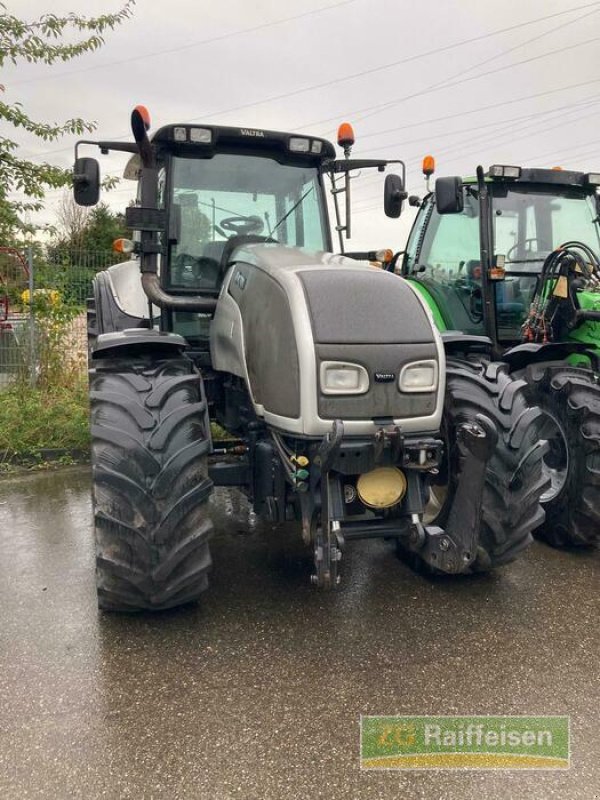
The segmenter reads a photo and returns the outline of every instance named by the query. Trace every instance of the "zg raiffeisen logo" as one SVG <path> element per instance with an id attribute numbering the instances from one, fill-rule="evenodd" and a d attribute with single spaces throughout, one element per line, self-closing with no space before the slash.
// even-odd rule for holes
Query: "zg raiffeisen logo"
<path id="1" fill-rule="evenodd" d="M 525 716 L 383 717 L 361 716 L 361 768 L 366 769 L 568 769 L 570 765 L 570 731 L 569 718 L 565 716 Z"/>

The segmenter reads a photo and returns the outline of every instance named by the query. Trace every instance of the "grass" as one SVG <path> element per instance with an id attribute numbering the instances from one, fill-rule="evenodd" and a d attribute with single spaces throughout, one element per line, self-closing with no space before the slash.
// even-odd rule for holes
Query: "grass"
<path id="1" fill-rule="evenodd" d="M 72 376 L 70 386 L 54 386 L 43 389 L 34 389 L 24 384 L 17 384 L 0 392 L 0 449 L 4 465 L 16 458 L 20 460 L 41 460 L 41 450 L 88 450 L 90 441 L 87 380 L 85 376 Z"/>
<path id="2" fill-rule="evenodd" d="M 43 468 L 49 461 L 55 464 L 68 463 L 74 450 L 86 454 L 90 451 L 89 406 L 87 371 L 87 344 L 85 332 L 85 313 L 78 309 L 47 301 L 46 295 L 40 295 L 36 314 L 36 387 L 32 389 L 27 378 L 27 369 L 22 376 L 17 374 L 15 384 L 0 391 L 0 474 L 13 471 L 16 464 Z M 225 432 L 214 423 L 211 427 L 214 440 L 223 439 Z"/>
<path id="3" fill-rule="evenodd" d="M 25 383 L 19 383 L 0 392 L 0 474 L 14 471 L 14 462 L 40 467 L 48 464 L 48 450 L 88 452 L 90 445 L 88 383 L 87 376 L 73 374 L 68 386 L 53 386 L 43 389 L 33 389 Z M 232 437 L 216 423 L 211 423 L 211 431 L 214 442 Z M 58 454 L 51 464 L 69 464 L 74 462 L 69 454 Z"/>
<path id="4" fill-rule="evenodd" d="M 216 422 L 211 422 L 211 434 L 213 441 L 228 440 L 232 438 L 231 434 L 230 434 Z"/>

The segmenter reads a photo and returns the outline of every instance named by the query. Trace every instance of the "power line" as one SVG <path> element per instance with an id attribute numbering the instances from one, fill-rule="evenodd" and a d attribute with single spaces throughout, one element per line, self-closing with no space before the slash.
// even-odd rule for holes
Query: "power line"
<path id="1" fill-rule="evenodd" d="M 514 122 L 536 121 L 541 117 L 555 114 L 569 109 L 583 107 L 600 101 L 599 95 L 593 95 L 579 102 L 566 104 L 558 107 L 525 115 L 514 117 L 507 119 L 497 120 L 477 125 L 475 129 L 475 134 L 473 125 L 468 127 L 450 131 L 445 131 L 435 134 L 430 134 L 426 137 L 428 141 L 445 137 L 453 136 L 457 134 L 466 133 L 474 134 L 469 142 L 477 141 L 481 137 L 476 132 L 485 128 L 510 126 Z M 367 149 L 365 155 L 396 147 L 400 147 L 424 141 L 425 136 L 421 136 L 415 138 Z M 482 134 L 486 137 L 490 134 Z M 361 139 L 368 137 L 361 137 Z"/>
<path id="2" fill-rule="evenodd" d="M 564 117 L 564 110 L 580 107 L 585 109 L 599 104 L 600 100 L 589 98 L 578 103 L 569 104 L 553 109 L 503 121 L 501 129 L 510 128 L 514 122 L 520 120 L 530 120 L 525 125 L 517 127 L 517 131 L 536 123 L 540 116 Z M 457 149 L 464 149 L 466 143 L 461 142 L 436 150 L 436 156 L 451 153 Z M 504 138 L 504 134 L 500 130 L 490 137 L 489 134 L 479 141 L 479 145 L 487 145 L 493 144 L 495 140 Z M 355 188 L 356 192 L 381 180 L 381 176 L 374 176 L 360 181 Z M 128 193 L 134 195 L 136 190 L 134 185 L 117 189 L 107 190 L 110 194 Z M 568 117 L 568 122 L 579 121 L 598 114 L 598 110 L 594 110 L 591 114 L 583 114 Z M 469 128 L 461 130 L 437 134 L 429 138 L 439 138 L 444 136 L 467 132 Z M 564 149 L 541 154 L 536 154 L 535 158 L 539 158 L 564 153 Z M 550 131 L 560 127 L 565 123 L 564 119 L 556 125 L 545 127 L 543 132 Z M 414 139 L 407 142 L 385 146 L 389 148 L 415 143 L 420 139 Z M 526 138 L 534 134 L 528 133 L 522 136 L 511 136 L 511 142 Z M 62 192 L 64 188 L 46 191 L 46 196 Z M 593 141 L 584 143 L 576 148 L 575 153 L 582 147 L 586 147 L 593 144 Z M 385 149 L 382 147 L 372 149 L 363 154 L 366 156 L 378 150 Z M 106 173 L 107 177 L 113 175 L 120 175 L 121 170 Z M 356 201 L 361 202 L 371 198 L 357 196 Z M 471 146 L 477 143 L 478 139 L 471 139 L 467 144 Z M 489 127 L 499 124 L 493 121 L 481 127 Z M 457 159 L 451 158 L 450 163 Z M 511 133 L 516 132 L 513 127 Z"/>
<path id="3" fill-rule="evenodd" d="M 340 0 L 342 1 L 299 14 L 236 31 L 230 32 L 188 44 L 118 60 L 68 71 L 12 82 L 11 86 L 19 86 L 36 82 L 67 77 L 73 75 L 124 64 L 145 59 L 177 52 L 225 40 L 234 37 L 254 32 L 311 16 L 354 3 L 359 0 Z"/>
<path id="4" fill-rule="evenodd" d="M 371 68 L 349 75 L 272 96 L 261 100 L 246 103 L 211 113 L 213 117 L 284 99 L 289 98 L 307 92 L 328 87 L 337 83 L 344 82 L 385 70 L 423 58 L 430 55 L 442 53 L 478 41 L 518 29 L 579 10 L 599 6 L 600 2 L 594 2 L 534 19 L 526 22 L 520 23 L 463 40 L 440 48 L 436 48 L 377 67 Z M 434 90 L 428 89 L 387 103 L 356 110 L 351 113 L 359 113 L 388 106 Z M 296 129 L 299 130 L 318 125 L 336 118 L 342 115 L 336 115 L 336 117 L 305 124 Z M 180 122 L 195 122 L 205 117 L 194 117 Z M 111 137 L 114 140 L 119 140 L 127 137 L 129 133 Z M 60 150 L 48 151 L 47 154 L 62 152 L 71 148 L 64 148 Z M 500 69 L 507 69 L 525 62 L 519 62 Z M 490 73 L 485 72 L 482 76 L 475 76 L 464 80 L 472 80 Z M 39 154 L 35 158 L 41 157 L 46 154 Z M 456 82 L 448 87 L 459 84 Z M 551 54 L 545 54 L 541 58 Z"/>
<path id="5" fill-rule="evenodd" d="M 597 105 L 599 101 L 589 98 L 578 103 L 568 104 L 554 109 L 514 118 L 502 122 L 502 129 L 510 128 L 516 120 L 530 120 L 526 125 L 517 127 L 517 131 L 537 123 L 538 117 L 552 115 L 564 118 L 564 110 L 577 107 L 586 108 Z M 354 190 L 357 203 L 364 202 L 374 198 L 370 197 L 362 197 L 358 194 L 361 189 L 368 188 L 376 182 L 381 180 L 381 176 L 374 176 L 371 178 L 361 179 L 356 185 Z M 450 154 L 457 149 L 464 149 L 465 143 L 461 142 L 436 150 L 436 156 Z M 489 134 L 479 141 L 479 146 L 493 144 L 498 138 L 503 139 L 505 135 L 497 131 L 490 138 Z M 135 195 L 135 185 L 106 191 L 111 195 L 128 193 L 126 194 Z M 595 109 L 592 113 L 569 117 L 568 122 L 578 121 L 595 115 L 599 112 Z M 458 133 L 469 132 L 468 128 L 458 131 L 441 133 L 429 138 L 437 138 Z M 566 152 L 563 150 L 557 150 L 535 156 L 540 158 Z M 409 142 L 398 143 L 386 146 L 390 148 L 415 143 L 420 139 L 414 139 Z M 544 132 L 553 130 L 560 127 L 565 123 L 563 119 L 559 124 L 544 128 Z M 45 196 L 62 193 L 65 189 L 47 190 Z M 523 136 L 512 136 L 511 141 L 527 138 L 534 134 L 528 133 Z M 365 153 L 366 157 L 371 153 L 385 148 L 380 147 L 369 150 Z M 114 172 L 108 172 L 105 176 L 120 175 L 121 170 Z M 477 139 L 471 139 L 467 143 L 470 147 L 477 143 Z M 489 127 L 499 124 L 494 121 L 481 127 Z M 446 163 L 452 163 L 457 158 L 449 158 Z M 592 143 L 585 143 L 580 147 L 586 147 Z M 515 132 L 514 127 L 510 133 Z"/>
<path id="6" fill-rule="evenodd" d="M 529 57 L 529 58 L 492 70 L 487 71 L 474 76 L 463 78 L 443 86 L 438 84 L 432 86 L 404 96 L 393 101 L 362 108 L 353 113 L 361 113 L 364 111 L 378 111 L 385 110 L 390 107 L 414 98 L 419 97 L 444 89 L 452 88 L 459 85 L 510 69 L 529 63 L 553 56 L 576 48 L 580 48 L 600 40 L 600 35 L 590 39 L 572 44 L 556 49 L 551 52 Z"/>
<path id="7" fill-rule="evenodd" d="M 453 44 L 440 47 L 376 67 L 366 69 L 346 76 L 279 94 L 262 100 L 242 104 L 212 113 L 217 116 L 278 100 L 291 97 L 306 92 L 329 87 L 334 84 L 345 82 L 386 70 L 398 66 L 406 64 L 433 54 L 439 54 L 478 41 L 521 28 L 584 8 L 600 6 L 600 2 L 595 2 L 545 16 L 527 22 L 521 23 L 464 40 Z M 600 36 L 577 45 L 570 45 L 560 50 L 552 51 L 556 53 L 577 46 L 582 46 L 588 43 L 596 41 Z M 514 67 L 535 59 L 533 58 L 502 67 L 498 71 Z M 185 122 L 196 122 L 203 117 L 195 117 L 183 121 Z M 465 80 L 473 80 L 495 71 L 491 71 Z M 552 54 L 544 54 L 536 58 L 546 57 Z M 363 110 L 370 110 L 374 107 L 370 107 Z M 392 102 L 400 102 L 403 98 Z M 459 85 L 456 83 L 449 86 Z"/>
<path id="8" fill-rule="evenodd" d="M 464 153 L 465 149 L 473 150 L 478 149 L 482 146 L 487 146 L 500 137 L 501 139 L 506 137 L 506 131 L 510 129 L 512 134 L 516 131 L 533 124 L 540 124 L 536 122 L 514 128 L 512 121 L 507 121 L 499 126 L 497 131 L 491 135 L 488 133 L 480 137 L 469 138 L 468 142 L 460 141 L 448 146 L 434 149 L 436 160 L 440 160 L 439 157 L 458 150 Z M 354 188 L 354 196 L 357 202 L 365 201 L 374 199 L 374 196 L 364 197 L 359 196 L 360 190 L 365 187 L 365 182 L 361 182 Z M 404 159 L 407 163 L 420 157 L 415 153 L 407 155 L 403 152 Z M 530 132 L 521 137 L 517 137 L 511 136 L 511 142 L 519 138 L 525 138 L 532 135 Z M 366 188 L 370 188 L 377 178 L 373 178 L 372 182 L 367 179 L 367 184 Z M 442 133 L 432 137 L 428 137 L 428 139 L 433 139 L 442 137 L 446 135 Z M 364 157 L 368 157 L 375 150 L 368 150 Z M 422 148 L 422 152 L 429 152 L 431 148 L 427 147 Z M 409 168 L 408 175 L 412 178 L 413 172 Z M 554 112 L 547 111 L 542 113 L 547 115 Z M 445 159 L 451 163 L 455 158 Z M 448 132 L 447 136 L 458 132 Z M 411 144 L 420 140 L 411 140 Z M 376 148 L 377 151 L 384 148 Z M 498 123 L 491 123 L 497 126 Z"/>
<path id="9" fill-rule="evenodd" d="M 577 104 L 569 104 L 559 108 L 504 121 L 500 127 L 493 135 L 483 134 L 483 140 L 479 137 L 471 137 L 468 142 L 461 141 L 449 146 L 434 150 L 436 158 L 459 149 L 464 151 L 466 147 L 473 148 L 477 144 L 478 148 L 482 145 L 488 146 L 498 139 L 506 138 L 504 131 L 509 128 L 511 132 L 511 142 L 532 136 L 532 133 L 528 133 L 523 136 L 512 136 L 515 132 L 534 124 L 539 125 L 538 119 L 540 115 L 553 115 L 553 118 L 564 116 L 564 110 L 579 106 L 586 108 L 598 104 L 599 100 L 592 101 L 588 100 Z M 356 202 L 365 202 L 375 199 L 374 195 L 363 196 L 361 192 L 365 189 L 369 190 L 377 183 L 381 183 L 382 179 L 379 175 L 361 179 L 356 185 L 353 191 Z M 468 132 L 473 129 L 463 129 L 459 131 L 453 131 L 434 135 L 427 139 L 435 139 L 458 133 Z M 595 110 L 592 114 L 587 114 L 569 117 L 569 121 L 576 121 L 597 114 L 599 110 Z M 524 125 L 514 128 L 513 124 L 517 119 L 536 119 Z M 414 139 L 406 142 L 387 146 L 391 148 L 417 142 L 421 139 Z M 366 158 L 372 153 L 385 148 L 381 147 L 368 151 L 364 154 Z M 496 121 L 480 127 L 499 126 Z M 562 122 L 556 126 L 544 128 L 544 132 L 561 126 Z M 417 156 L 409 156 L 410 159 Z M 451 162 L 455 159 L 447 159 Z"/>
<path id="10" fill-rule="evenodd" d="M 513 163 L 524 164 L 533 161 L 538 161 L 549 157 L 558 158 L 562 161 L 575 160 L 588 157 L 597 154 L 600 164 L 600 148 L 596 140 L 591 140 L 567 149 L 560 149 L 536 154 L 532 156 L 522 157 L 513 159 Z M 420 171 L 416 163 L 414 169 L 409 167 L 407 170 L 407 186 L 410 186 L 413 181 L 419 176 Z M 380 208 L 381 203 L 374 205 L 370 205 L 366 207 L 358 207 L 356 213 L 361 213 Z M 377 197 L 377 195 L 372 197 L 356 198 L 359 201 L 369 202 Z M 448 159 L 446 163 L 451 163 L 460 159 L 464 156 L 460 155 Z M 481 159 L 474 158 L 473 161 L 481 161 Z"/>
<path id="11" fill-rule="evenodd" d="M 467 146 L 471 149 L 493 146 L 498 142 L 505 143 L 508 131 L 504 130 L 490 136 L 489 134 L 477 142 L 460 142 L 441 149 L 437 151 L 436 155 L 441 155 L 450 154 L 458 150 L 464 151 Z M 528 131 L 520 135 L 516 135 L 520 130 L 538 123 L 530 123 L 511 130 L 509 125 L 510 134 L 510 143 L 529 138 L 534 135 L 549 132 L 565 126 L 565 115 L 563 112 L 553 119 L 559 119 L 558 123 L 554 125 L 547 125 L 541 130 Z M 598 114 L 597 108 L 588 113 L 574 115 L 569 115 L 567 119 L 569 123 L 592 117 Z M 598 106 L 598 101 L 588 105 L 593 106 Z"/>
<path id="12" fill-rule="evenodd" d="M 513 163 L 524 164 L 533 161 L 539 162 L 539 160 L 555 156 L 561 160 L 576 159 L 597 153 L 600 158 L 600 149 L 596 140 L 592 140 L 568 149 L 560 149 L 543 153 L 537 153 L 532 156 L 522 157 L 513 159 Z M 414 170 L 408 169 L 408 177 L 413 178 L 420 172 L 416 166 Z M 463 155 L 459 155 L 449 158 L 446 163 L 451 163 L 461 159 Z M 482 160 L 474 157 L 473 162 Z"/>
<path id="13" fill-rule="evenodd" d="M 407 123 L 403 125 L 377 132 L 364 134 L 361 138 L 366 138 L 372 136 L 406 129 L 412 127 L 416 127 L 434 122 L 438 122 L 482 112 L 529 100 L 536 99 L 541 97 L 590 85 L 600 83 L 600 78 L 597 78 L 533 94 L 490 104 L 486 106 L 479 106 L 473 109 L 443 116 L 420 121 L 415 123 Z M 301 131 L 308 127 L 317 126 L 333 120 L 339 120 L 343 115 L 339 113 L 333 116 L 300 126 L 294 126 L 294 130 Z M 356 110 L 346 115 L 348 117 L 355 113 L 360 113 L 361 110 Z"/>
<path id="14" fill-rule="evenodd" d="M 550 29 L 542 33 L 532 37 L 501 52 L 475 65 L 468 68 L 459 74 L 463 74 L 472 70 L 478 66 L 482 66 L 492 62 L 510 53 L 527 46 L 558 31 L 564 32 L 565 28 L 591 16 L 597 13 L 600 9 L 597 6 L 590 11 L 569 21 L 562 22 L 557 26 Z M 446 80 L 451 80 L 453 76 L 451 77 Z"/>
<path id="15" fill-rule="evenodd" d="M 545 158 L 550 157 L 563 157 L 563 154 L 567 153 L 566 158 L 576 157 L 574 158 L 585 157 L 596 152 L 600 153 L 597 138 L 590 141 L 571 146 L 570 150 L 561 149 L 550 151 L 540 154 L 536 153 L 535 156 L 524 158 L 523 161 L 528 161 L 531 159 Z M 581 154 L 572 156 L 574 155 L 571 154 Z"/>
<path id="16" fill-rule="evenodd" d="M 458 149 L 472 148 L 475 144 L 488 146 L 498 139 L 505 139 L 507 128 L 511 132 L 511 142 L 514 138 L 512 134 L 535 125 L 539 125 L 539 117 L 545 117 L 544 124 L 556 118 L 564 117 L 564 112 L 576 108 L 585 109 L 597 105 L 599 101 L 595 94 L 576 103 L 572 103 L 547 110 L 499 121 L 490 122 L 479 126 L 479 128 L 497 127 L 494 133 L 471 136 L 468 142 L 461 141 L 435 150 L 436 158 L 443 154 L 450 153 Z M 355 186 L 354 193 L 358 202 L 369 199 L 360 196 L 361 190 L 368 189 L 382 180 L 380 175 L 364 178 Z M 424 141 L 424 137 L 417 138 L 370 149 L 363 154 L 365 157 L 382 150 L 389 150 Z M 431 139 L 437 139 L 461 133 L 472 132 L 472 128 L 453 131 L 446 131 L 427 137 L 427 146 Z M 569 116 L 569 121 L 576 120 L 599 113 L 595 110 L 592 115 Z M 523 121 L 522 125 L 514 126 L 514 122 Z M 401 153 L 405 160 L 416 156 L 407 156 Z M 526 138 L 534 134 L 529 133 L 524 136 L 516 138 Z M 543 130 L 553 130 L 549 126 Z"/>
<path id="17" fill-rule="evenodd" d="M 576 23 L 594 14 L 598 13 L 598 7 L 594 7 L 592 10 L 567 22 L 561 22 L 560 25 L 548 30 L 497 54 L 475 64 L 425 88 L 419 92 L 419 95 L 441 88 L 450 88 L 457 83 L 452 83 L 453 79 L 459 78 L 472 71 L 492 62 L 545 37 L 550 35 L 559 30 L 563 31 L 568 26 Z M 382 111 L 399 104 L 403 99 L 394 101 L 359 118 L 359 121 L 370 117 Z M 486 72 L 475 75 L 464 79 L 465 81 L 473 80 L 492 73 Z M 517 65 L 516 63 L 499 68 L 495 71 L 500 71 Z"/>
<path id="18" fill-rule="evenodd" d="M 521 135 L 511 136 L 511 143 L 517 141 L 529 138 L 534 135 L 541 134 L 564 127 L 565 123 L 565 119 L 561 119 L 557 124 L 544 127 L 544 129 L 540 131 L 527 132 Z M 569 123 L 586 119 L 596 116 L 599 112 L 597 108 L 588 113 L 580 114 L 568 119 Z M 479 144 L 485 146 L 494 145 L 498 141 L 498 137 L 492 137 Z M 457 149 L 457 145 L 445 151 L 448 152 L 452 152 Z M 501 137 L 501 141 L 505 140 L 506 137 Z"/>

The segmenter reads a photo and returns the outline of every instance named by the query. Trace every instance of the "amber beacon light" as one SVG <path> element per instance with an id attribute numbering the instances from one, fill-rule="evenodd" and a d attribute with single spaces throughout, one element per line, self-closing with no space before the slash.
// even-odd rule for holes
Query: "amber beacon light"
<path id="1" fill-rule="evenodd" d="M 434 157 L 430 155 L 426 155 L 423 159 L 422 164 L 422 172 L 426 177 L 430 177 L 434 173 L 435 169 L 435 161 Z"/>
<path id="2" fill-rule="evenodd" d="M 338 131 L 337 141 L 339 146 L 345 149 L 353 146 L 355 142 L 355 137 L 353 129 L 350 123 L 345 122 L 340 124 Z"/>

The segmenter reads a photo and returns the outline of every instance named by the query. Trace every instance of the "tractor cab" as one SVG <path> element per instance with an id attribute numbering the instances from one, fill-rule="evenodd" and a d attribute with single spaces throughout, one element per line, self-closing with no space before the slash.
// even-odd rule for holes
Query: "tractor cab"
<path id="1" fill-rule="evenodd" d="M 331 251 L 331 243 L 324 183 L 324 165 L 335 160 L 335 148 L 326 140 L 272 131 L 218 126 L 170 125 L 160 128 L 149 140 L 145 132 L 150 122 L 145 122 L 137 143 L 99 142 L 102 151 L 123 150 L 132 154 L 123 176 L 138 183 L 137 202 L 126 211 L 127 224 L 134 230 L 134 241 L 124 243 L 139 263 L 150 290 L 154 320 L 160 315 L 162 328 L 180 334 L 199 349 L 207 349 L 210 322 L 227 268 L 237 248 L 249 244 L 280 245 L 312 251 Z M 98 167 L 93 159 L 80 158 L 76 167 L 76 191 L 85 202 L 91 183 L 97 184 Z M 132 272 L 125 267 L 109 275 L 115 285 Z M 135 288 L 140 301 L 131 316 L 139 316 L 143 294 L 139 285 Z M 113 286 L 116 296 L 127 295 L 127 287 Z M 122 297 L 124 304 L 133 309 L 133 298 Z M 93 180 L 85 178 L 91 171 Z"/>
<path id="2" fill-rule="evenodd" d="M 404 163 L 378 160 L 357 160 L 350 157 L 355 134 L 347 123 L 341 125 L 337 143 L 344 149 L 344 158 L 337 160 L 334 146 L 323 138 L 259 129 L 183 124 L 163 126 L 150 139 L 147 134 L 150 124 L 147 110 L 139 105 L 131 116 L 135 143 L 82 141 L 76 146 L 95 144 L 102 152 L 121 151 L 132 153 L 123 177 L 138 181 L 137 203 L 126 210 L 126 223 L 134 232 L 134 241 L 124 244 L 138 261 L 143 278 L 132 295 L 131 268 L 123 265 L 108 274 L 107 303 L 117 296 L 121 302 L 112 315 L 131 327 L 152 327 L 160 316 L 160 329 L 183 335 L 193 347 L 207 351 L 211 321 L 226 273 L 240 247 L 259 244 L 269 248 L 284 247 L 297 253 L 330 253 L 333 248 L 327 205 L 327 181 L 333 194 L 340 251 L 344 254 L 344 240 L 351 236 L 350 184 L 353 172 L 371 167 L 383 172 L 389 163 L 400 163 L 403 177 L 387 175 L 384 203 L 387 216 L 399 216 L 403 200 Z M 100 180 L 97 160 L 79 157 L 76 151 L 74 185 L 77 203 L 92 206 L 98 199 Z M 347 253 L 350 257 L 368 260 L 374 253 Z M 345 194 L 345 214 L 338 199 Z"/>
<path id="3" fill-rule="evenodd" d="M 500 350 L 522 340 L 522 328 L 539 287 L 544 265 L 550 254 L 567 242 L 580 242 L 596 254 L 600 250 L 597 189 L 600 175 L 551 169 L 531 169 L 494 165 L 479 179 L 440 178 L 436 182 L 436 189 L 423 200 L 409 239 L 402 270 L 432 302 L 438 313 L 438 324 L 444 329 L 460 330 L 468 335 L 488 335 Z"/>
<path id="4" fill-rule="evenodd" d="M 330 250 L 330 244 L 322 177 L 322 162 L 335 156 L 332 144 L 320 139 L 295 137 L 274 132 L 235 128 L 195 128 L 191 126 L 167 126 L 159 130 L 152 140 L 157 153 L 158 181 L 158 207 L 167 210 L 162 277 L 163 287 L 172 293 L 218 294 L 228 260 L 237 245 L 252 242 L 275 243 L 312 250 Z"/>

